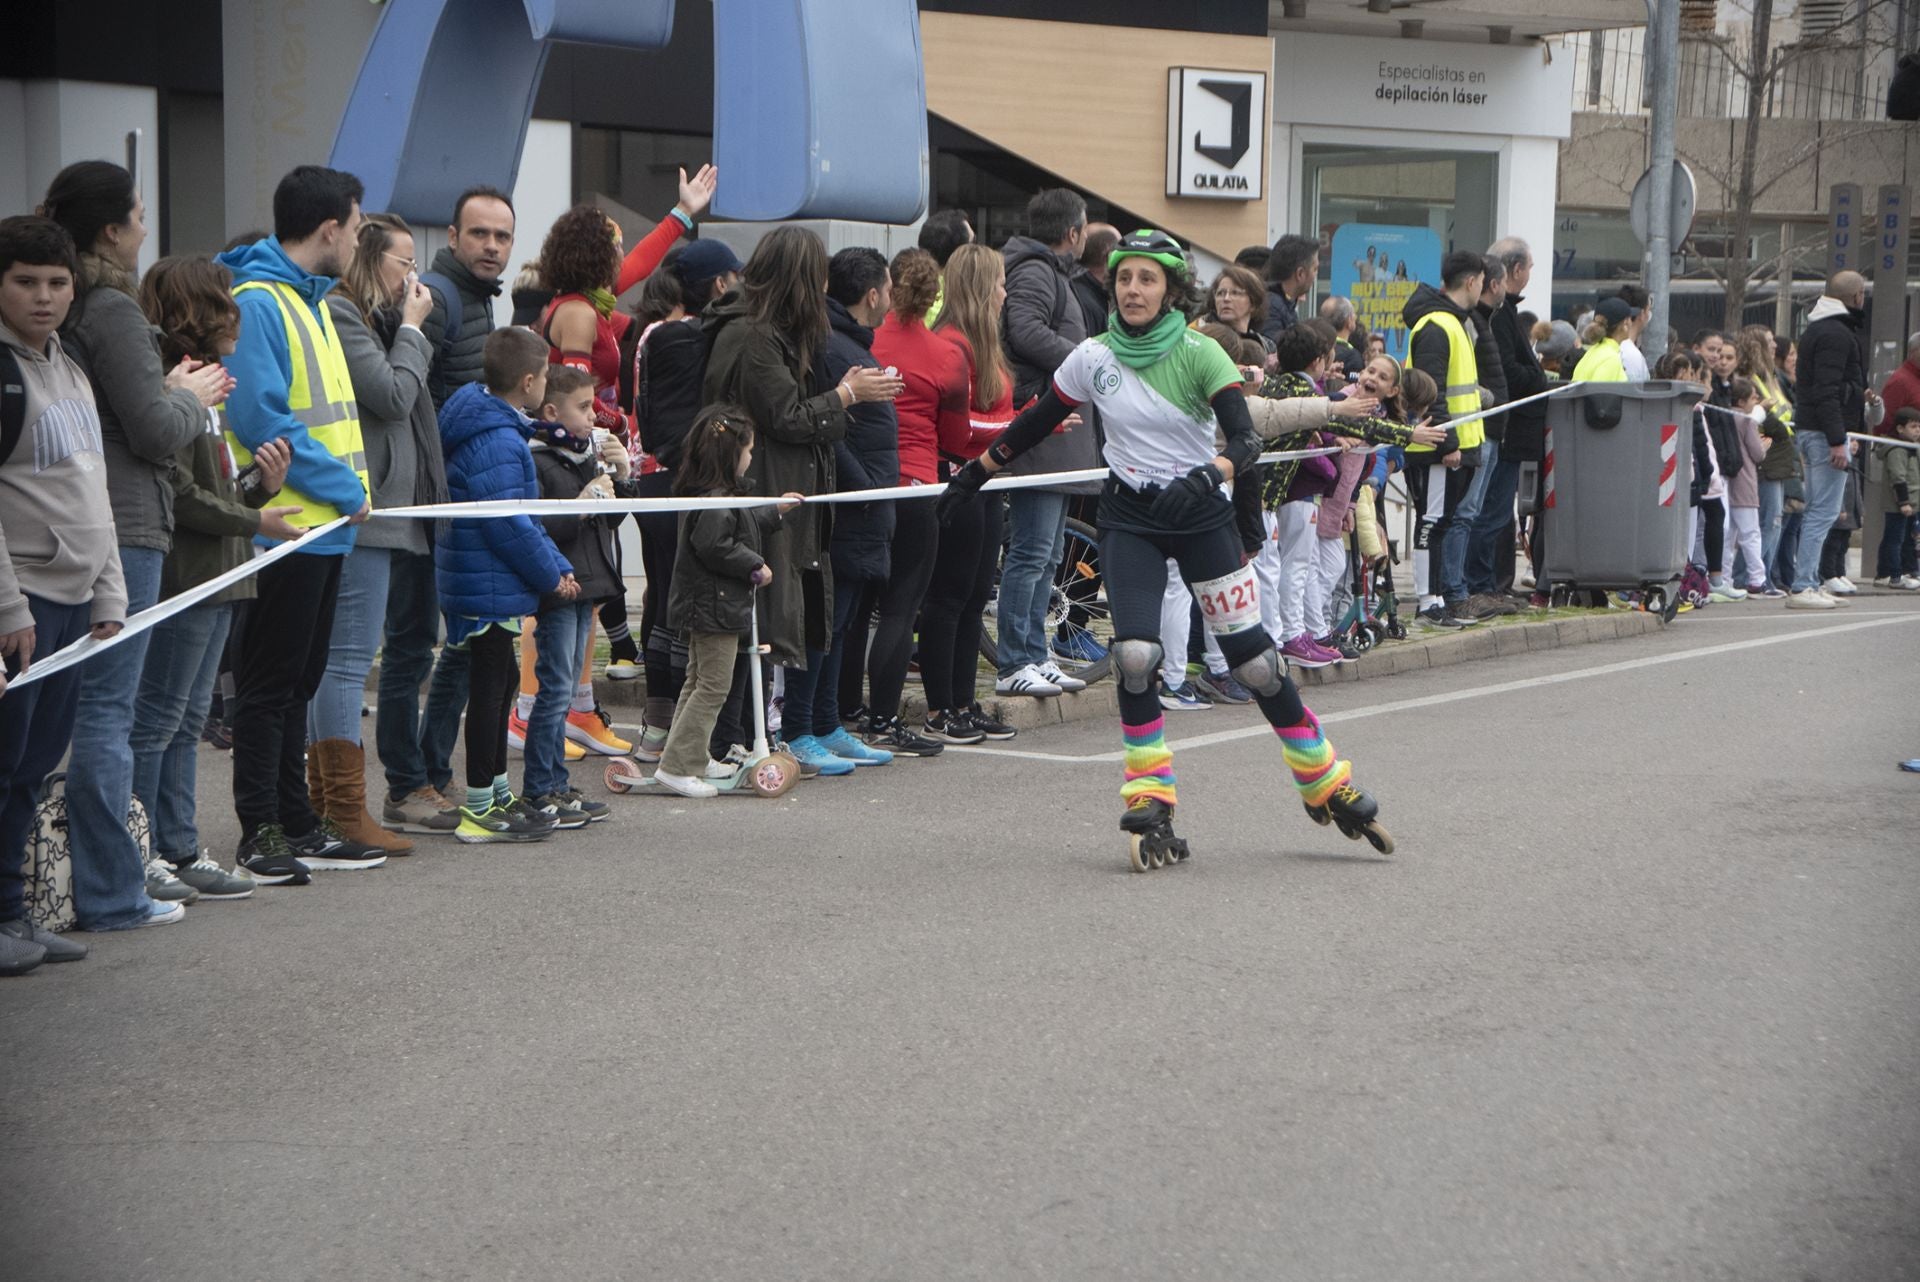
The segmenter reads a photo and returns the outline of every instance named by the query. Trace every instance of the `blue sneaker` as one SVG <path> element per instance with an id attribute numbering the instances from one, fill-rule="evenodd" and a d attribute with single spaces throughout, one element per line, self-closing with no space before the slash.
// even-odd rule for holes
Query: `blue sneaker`
<path id="1" fill-rule="evenodd" d="M 1203 696 L 1190 679 L 1176 688 L 1168 688 L 1163 685 L 1158 697 L 1162 708 L 1168 710 L 1206 710 L 1212 707 L 1212 702 Z"/>
<path id="2" fill-rule="evenodd" d="M 826 736 L 816 737 L 815 741 L 835 756 L 851 761 L 857 766 L 880 766 L 890 764 L 894 758 L 891 752 L 862 743 L 843 726 Z"/>
<path id="3" fill-rule="evenodd" d="M 816 736 L 808 735 L 796 738 L 788 742 L 787 749 L 804 768 L 810 766 L 817 768 L 819 775 L 831 777 L 852 774 L 855 768 L 855 762 L 836 755 Z"/>
<path id="4" fill-rule="evenodd" d="M 1079 663 L 1090 664 L 1106 657 L 1108 650 L 1089 633 L 1083 630 L 1077 629 L 1066 635 L 1056 634 L 1051 652 L 1059 658 Z"/>

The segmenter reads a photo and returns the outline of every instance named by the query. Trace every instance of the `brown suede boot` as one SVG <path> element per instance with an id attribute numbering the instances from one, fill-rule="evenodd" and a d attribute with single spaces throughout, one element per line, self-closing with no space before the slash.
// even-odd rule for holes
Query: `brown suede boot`
<path id="1" fill-rule="evenodd" d="M 315 761 L 319 761 L 319 777 L 326 803 L 324 810 L 316 809 L 332 821 L 348 839 L 374 847 L 389 855 L 405 855 L 415 849 L 411 840 L 381 827 L 366 809 L 365 760 L 363 746 L 336 737 L 313 744 L 309 750 L 309 776 L 311 789 Z"/>

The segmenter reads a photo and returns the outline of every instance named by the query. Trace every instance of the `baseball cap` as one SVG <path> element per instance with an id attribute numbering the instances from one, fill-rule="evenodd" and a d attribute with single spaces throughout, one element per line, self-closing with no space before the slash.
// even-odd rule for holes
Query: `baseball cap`
<path id="1" fill-rule="evenodd" d="M 717 239 L 700 239 L 684 244 L 674 259 L 673 268 L 690 300 L 697 299 L 703 304 L 714 280 L 726 274 L 740 272 L 744 266 L 731 248 Z"/>
<path id="2" fill-rule="evenodd" d="M 1610 297 L 1600 300 L 1596 307 L 1596 314 L 1605 320 L 1610 330 L 1635 314 L 1635 309 L 1624 300 L 1617 297 Z"/>

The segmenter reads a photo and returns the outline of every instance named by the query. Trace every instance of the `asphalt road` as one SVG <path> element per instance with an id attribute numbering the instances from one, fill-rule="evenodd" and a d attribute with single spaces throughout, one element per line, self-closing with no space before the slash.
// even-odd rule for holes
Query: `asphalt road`
<path id="1" fill-rule="evenodd" d="M 98 938 L 91 960 L 0 983 L 1 1260 L 16 1279 L 752 1278 L 1668 1279 L 1857 1281 L 1920 1277 L 1920 783 L 1893 766 L 1920 749 L 1920 601 L 1880 596 L 1827 616 L 1720 605 L 1654 636 L 1318 690 L 1319 710 L 1400 842 L 1391 861 L 1304 819 L 1270 737 L 1245 710 L 1174 715 L 1178 771 L 1191 864 L 1145 877 L 1128 873 L 1117 818 L 1116 727 L 1064 726 L 1008 746 L 806 784 L 787 800 L 622 798 L 614 822 L 530 848 L 437 846 L 384 868 L 191 909 L 183 925 Z M 217 756 L 201 789 L 212 839 L 232 842 Z"/>

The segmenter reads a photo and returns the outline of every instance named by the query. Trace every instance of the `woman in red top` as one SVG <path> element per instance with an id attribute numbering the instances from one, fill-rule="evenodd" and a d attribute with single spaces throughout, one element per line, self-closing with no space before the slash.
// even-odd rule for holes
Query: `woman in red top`
<path id="1" fill-rule="evenodd" d="M 941 529 L 931 583 L 920 616 L 919 653 L 928 709 L 924 735 L 949 744 L 1013 738 L 1014 730 L 985 714 L 975 697 L 982 615 L 992 588 L 1001 545 L 1003 503 L 999 495 L 986 494 Z M 990 248 L 975 244 L 957 249 L 945 268 L 944 304 L 934 336 L 951 342 L 966 359 L 970 423 L 965 443 L 942 441 L 938 480 L 947 481 L 955 469 L 983 453 L 1013 417 L 1012 382 L 1001 344 L 1000 319 L 1006 298 L 1004 259 Z"/>
<path id="2" fill-rule="evenodd" d="M 905 386 L 895 401 L 901 486 L 938 483 L 940 453 L 963 454 L 971 440 L 967 359 L 955 344 L 930 332 L 924 318 L 941 291 L 941 270 L 932 256 L 923 250 L 909 248 L 892 261 L 892 309 L 875 332 L 871 353 L 881 365 L 895 370 Z M 891 728 L 898 717 L 905 674 L 912 655 L 914 624 L 933 574 L 941 532 L 930 501 L 908 500 L 895 504 L 896 520 L 890 555 L 891 575 L 877 595 L 878 619 L 869 656 L 871 722 Z M 940 750 L 936 743 L 909 750 L 928 756 Z"/>

